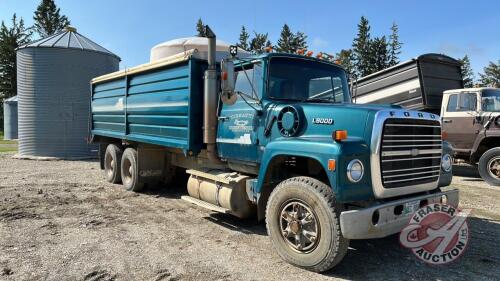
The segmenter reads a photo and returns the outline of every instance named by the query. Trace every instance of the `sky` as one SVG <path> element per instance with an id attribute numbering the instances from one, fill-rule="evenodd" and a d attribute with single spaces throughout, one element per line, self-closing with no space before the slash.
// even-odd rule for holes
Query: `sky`
<path id="1" fill-rule="evenodd" d="M 500 58 L 500 1 L 496 0 L 485 1 L 481 0 L 469 1 L 458 0 L 379 1 L 269 1 L 254 0 L 250 1 L 226 1 L 216 0 L 208 1 L 184 0 L 180 1 L 152 0 L 55 0 L 62 13 L 67 15 L 78 32 L 113 52 L 122 58 L 121 68 L 129 67 L 148 62 L 150 49 L 157 44 L 172 39 L 196 35 L 195 24 L 199 17 L 213 29 L 218 38 L 230 43 L 237 42 L 242 24 L 251 32 L 268 32 L 271 40 L 275 44 L 284 23 L 288 24 L 292 30 L 305 32 L 308 37 L 309 49 L 315 52 L 324 51 L 332 54 L 344 48 L 350 48 L 361 16 L 367 17 L 371 26 L 371 36 L 390 35 L 390 28 L 393 22 L 398 23 L 400 39 L 404 43 L 400 57 L 402 61 L 427 53 L 441 53 L 457 58 L 469 55 L 476 78 L 489 61 L 498 62 Z M 33 25 L 33 13 L 41 0 L 0 0 L 0 19 L 9 24 L 13 13 L 22 17 L 27 25 Z"/>

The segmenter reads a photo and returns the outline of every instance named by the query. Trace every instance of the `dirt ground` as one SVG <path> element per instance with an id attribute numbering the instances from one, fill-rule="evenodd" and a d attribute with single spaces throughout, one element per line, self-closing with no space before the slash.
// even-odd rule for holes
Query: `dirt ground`
<path id="1" fill-rule="evenodd" d="M 472 234 L 467 251 L 457 262 L 446 266 L 429 266 L 417 260 L 410 251 L 401 247 L 396 236 L 381 239 L 351 241 L 351 247 L 342 263 L 333 270 L 324 274 L 317 274 L 294 267 L 282 261 L 272 249 L 264 224 L 249 220 L 242 221 L 229 216 L 217 214 L 190 204 L 180 199 L 183 190 L 180 184 L 139 194 L 123 191 L 120 186 L 106 183 L 96 161 L 44 161 L 14 160 L 11 153 L 0 153 L 0 280 L 256 280 L 449 280 L 500 280 L 499 238 L 500 234 L 500 189 L 488 186 L 474 175 L 465 173 L 466 177 L 456 177 L 452 186 L 461 189 L 461 207 L 475 209 L 468 221 Z M 464 172 L 467 168 L 459 167 Z"/>

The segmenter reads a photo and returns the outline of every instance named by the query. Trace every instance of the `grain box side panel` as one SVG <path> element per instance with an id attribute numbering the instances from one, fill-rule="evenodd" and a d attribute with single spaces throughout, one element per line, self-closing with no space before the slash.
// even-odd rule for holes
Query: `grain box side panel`
<path id="1" fill-rule="evenodd" d="M 99 83 L 92 86 L 92 134 L 123 139 L 125 136 L 125 117 L 124 112 L 126 88 L 126 78 L 124 77 L 118 79 Z"/>
<path id="2" fill-rule="evenodd" d="M 190 85 L 191 83 L 191 69 L 189 61 L 188 61 L 142 73 L 138 73 L 129 77 L 129 82 L 128 95 L 126 101 L 127 125 L 126 123 L 128 135 L 125 137 L 129 140 L 178 148 L 185 150 L 189 150 L 189 129 L 190 107 L 189 105 L 191 93 Z"/>

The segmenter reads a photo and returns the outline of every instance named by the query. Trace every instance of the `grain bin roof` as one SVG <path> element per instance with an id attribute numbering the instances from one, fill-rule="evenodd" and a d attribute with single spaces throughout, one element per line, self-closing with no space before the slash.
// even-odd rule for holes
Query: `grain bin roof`
<path id="1" fill-rule="evenodd" d="M 11 97 L 4 100 L 5 103 L 13 102 L 15 102 L 13 103 L 18 102 L 18 97 L 17 95 L 12 97 Z"/>
<path id="2" fill-rule="evenodd" d="M 71 27 L 66 27 L 63 31 L 42 39 L 27 44 L 19 47 L 18 49 L 29 48 L 55 48 L 76 49 L 88 51 L 92 51 L 107 54 L 115 57 L 121 60 L 118 56 L 84 36 L 78 33 L 75 28 Z"/>

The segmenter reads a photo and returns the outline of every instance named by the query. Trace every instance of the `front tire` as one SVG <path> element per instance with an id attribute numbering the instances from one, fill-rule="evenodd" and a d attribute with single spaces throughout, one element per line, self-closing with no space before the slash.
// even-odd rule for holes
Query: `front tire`
<path id="1" fill-rule="evenodd" d="M 500 186 L 500 147 L 496 147 L 488 150 L 480 157 L 478 167 L 481 178 L 491 185 L 496 186 Z"/>
<path id="2" fill-rule="evenodd" d="M 132 148 L 127 148 L 124 152 L 122 158 L 121 165 L 121 169 L 122 181 L 123 185 L 126 190 L 131 191 L 137 192 L 142 190 L 145 184 L 139 181 L 137 154 L 136 149 Z"/>
<path id="3" fill-rule="evenodd" d="M 339 220 L 340 208 L 336 202 L 332 189 L 327 185 L 315 179 L 307 177 L 295 177 L 282 182 L 273 190 L 268 201 L 266 211 L 266 222 L 268 234 L 275 249 L 284 260 L 292 264 L 312 271 L 319 272 L 327 271 L 339 263 L 348 251 L 349 240 L 342 236 Z"/>
<path id="4" fill-rule="evenodd" d="M 104 159 L 104 170 L 106 178 L 108 182 L 116 184 L 121 182 L 121 173 L 120 168 L 123 151 L 118 145 L 113 144 L 109 144 L 106 148 Z"/>

